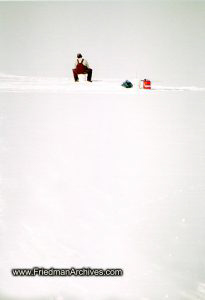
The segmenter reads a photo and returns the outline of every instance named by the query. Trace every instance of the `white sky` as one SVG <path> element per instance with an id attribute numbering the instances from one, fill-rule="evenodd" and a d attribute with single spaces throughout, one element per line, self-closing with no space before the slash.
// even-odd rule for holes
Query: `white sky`
<path id="1" fill-rule="evenodd" d="M 0 60 L 0 72 L 21 75 L 72 76 L 71 70 L 77 52 L 82 52 L 89 62 L 94 71 L 94 76 L 98 78 L 113 77 L 118 77 L 126 79 L 136 76 L 141 77 L 148 77 L 152 79 L 191 84 L 204 82 L 203 70 L 204 66 L 205 38 L 204 28 L 205 22 L 205 4 L 201 2 L 171 2 L 156 2 L 152 1 L 142 2 L 121 2 L 111 1 L 99 2 L 95 1 L 69 2 L 36 2 L 0 3 L 0 33 L 1 37 L 0 44 L 1 49 Z"/>

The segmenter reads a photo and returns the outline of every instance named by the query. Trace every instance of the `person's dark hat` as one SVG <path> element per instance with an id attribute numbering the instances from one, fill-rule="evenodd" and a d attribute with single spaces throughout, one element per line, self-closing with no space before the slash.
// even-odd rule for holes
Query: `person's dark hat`
<path id="1" fill-rule="evenodd" d="M 82 54 L 80 53 L 78 53 L 77 56 L 77 58 L 82 58 Z"/>

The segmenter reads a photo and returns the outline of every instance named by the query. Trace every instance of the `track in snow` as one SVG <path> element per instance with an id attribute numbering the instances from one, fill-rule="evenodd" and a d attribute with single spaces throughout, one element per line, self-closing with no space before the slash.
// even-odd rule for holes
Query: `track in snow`
<path id="1" fill-rule="evenodd" d="M 143 90 L 139 89 L 138 85 L 139 79 L 130 79 L 133 84 L 133 88 L 127 89 L 121 86 L 122 82 L 126 79 L 109 79 L 95 80 L 91 83 L 87 82 L 80 82 L 76 83 L 71 79 L 64 77 L 60 78 L 54 77 L 41 77 L 23 76 L 19 76 L 0 74 L 0 92 L 54 92 L 78 94 L 84 93 L 89 94 L 136 94 L 136 90 L 141 93 L 147 92 L 145 93 L 164 91 L 205 91 L 205 87 L 189 86 L 167 86 L 156 84 L 154 81 L 152 84 L 152 90 Z"/>

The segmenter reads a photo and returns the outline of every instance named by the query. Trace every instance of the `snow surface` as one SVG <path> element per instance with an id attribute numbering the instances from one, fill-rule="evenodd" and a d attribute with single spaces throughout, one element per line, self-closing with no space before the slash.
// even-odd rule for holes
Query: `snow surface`
<path id="1" fill-rule="evenodd" d="M 51 92 L 79 94 L 85 93 L 88 94 L 108 94 L 131 94 L 136 95 L 136 89 L 140 90 L 141 93 L 149 91 L 140 89 L 139 88 L 139 81 L 142 79 L 136 78 L 128 79 L 133 83 L 134 87 L 127 89 L 121 86 L 125 79 L 119 79 L 115 78 L 111 79 L 97 79 L 92 82 L 92 84 L 88 82 L 81 82 L 75 83 L 72 79 L 68 78 L 42 77 L 22 76 L 8 75 L 0 73 L 0 92 L 33 92 L 31 91 L 40 92 Z M 152 91 L 167 91 L 165 90 L 174 91 L 205 91 L 205 87 L 189 86 L 171 86 L 163 85 L 162 83 L 153 81 L 152 84 Z"/>
<path id="2" fill-rule="evenodd" d="M 205 298 L 204 243 L 205 192 L 204 188 L 205 172 L 205 95 L 204 88 L 190 87 L 173 87 L 153 85 L 155 90 L 147 91 L 138 89 L 136 80 L 133 89 L 126 89 L 120 86 L 121 79 L 77 84 L 66 78 L 47 78 L 6 75 L 0 75 L 1 166 L 0 241 L 1 248 L 0 263 L 0 299 L 88 299 L 129 299 L 150 300 L 169 299 L 176 300 Z M 11 276 L 10 269 L 16 267 L 34 267 L 32 266 L 52 267 L 115 267 L 124 269 L 124 276 L 120 278 L 16 278 Z"/>

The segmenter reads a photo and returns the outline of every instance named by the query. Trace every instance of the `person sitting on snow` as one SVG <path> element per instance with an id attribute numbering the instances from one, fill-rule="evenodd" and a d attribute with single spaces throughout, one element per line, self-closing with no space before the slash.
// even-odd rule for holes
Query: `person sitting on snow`
<path id="1" fill-rule="evenodd" d="M 89 68 L 88 62 L 84 59 L 80 53 L 78 53 L 77 56 L 77 60 L 75 64 L 75 68 L 73 70 L 73 74 L 75 82 L 79 81 L 78 74 L 87 74 L 87 81 L 92 82 L 92 69 Z"/>

